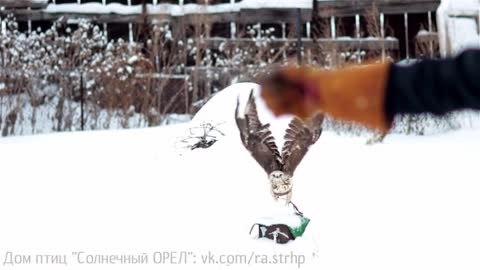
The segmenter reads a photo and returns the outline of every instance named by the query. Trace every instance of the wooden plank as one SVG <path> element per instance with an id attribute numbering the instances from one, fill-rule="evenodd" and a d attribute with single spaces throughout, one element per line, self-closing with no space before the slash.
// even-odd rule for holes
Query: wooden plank
<path id="1" fill-rule="evenodd" d="M 438 33 L 434 32 L 427 32 L 429 33 L 420 34 L 422 35 L 418 35 L 414 38 L 419 42 L 425 42 L 434 41 L 438 41 Z"/>
<path id="2" fill-rule="evenodd" d="M 205 14 L 188 14 L 184 16 L 173 16 L 166 14 L 149 14 L 149 21 L 155 23 L 169 22 L 179 17 L 183 17 L 186 24 L 195 24 L 199 22 L 208 23 L 225 23 L 229 22 L 248 23 L 279 23 L 295 19 L 294 10 L 287 9 L 277 10 L 267 10 L 247 9 L 240 12 L 229 12 Z M 138 22 L 141 20 L 140 13 L 136 14 L 120 14 L 76 13 L 52 13 L 39 10 L 16 9 L 14 10 L 0 10 L 0 15 L 5 15 L 13 13 L 18 21 L 25 21 L 29 20 L 33 21 L 44 20 L 56 20 L 62 17 L 67 20 L 88 19 L 100 23 L 123 23 Z M 302 10 L 302 21 L 306 22 L 311 20 L 311 10 Z"/>
<path id="3" fill-rule="evenodd" d="M 450 17 L 457 17 L 470 18 L 468 17 L 477 19 L 479 15 L 479 10 L 475 10 L 471 9 L 473 10 L 455 10 L 447 11 L 447 15 Z"/>
<path id="4" fill-rule="evenodd" d="M 94 21 L 98 23 L 120 23 L 139 22 L 143 19 L 138 15 L 129 15 L 107 14 L 92 14 L 70 13 L 46 13 L 40 10 L 29 10 L 17 9 L 19 10 L 14 10 L 13 14 L 15 15 L 17 21 L 29 21 L 27 20 L 36 21 L 41 20 L 52 21 L 57 20 L 61 18 L 65 21 L 74 21 L 80 19 L 86 19 Z M 0 10 L 0 14 L 4 16 L 9 14 L 13 12 L 10 10 Z M 163 18 L 158 17 L 155 19 L 162 19 L 169 22 L 170 18 L 163 17 Z"/>
<path id="5" fill-rule="evenodd" d="M 35 9 L 40 8 L 44 8 L 48 5 L 48 1 L 47 0 L 41 1 L 19 0 L 0 0 L 0 6 L 8 9 L 11 8 L 27 8 L 29 7 Z"/>
<path id="6" fill-rule="evenodd" d="M 183 16 L 184 19 L 186 24 L 195 24 L 199 22 L 208 23 L 225 23 L 234 21 L 238 22 L 240 15 L 238 12 L 226 12 L 224 13 L 219 13 L 207 14 L 190 14 Z M 152 15 L 153 18 L 157 15 Z"/>
<path id="7" fill-rule="evenodd" d="M 52 21 L 57 20 L 61 18 L 65 21 L 75 21 L 81 19 L 85 19 L 93 21 L 97 23 L 138 23 L 142 21 L 142 17 L 141 14 L 101 14 L 79 13 L 51 13 L 40 10 L 14 9 L 16 10 L 0 10 L 0 15 L 5 16 L 11 13 L 15 15 L 17 21 L 37 21 L 41 20 Z M 215 14 L 207 16 L 200 14 L 192 14 L 183 17 L 186 24 L 194 24 L 200 22 L 226 22 L 235 21 L 238 17 L 239 14 L 233 13 L 223 13 L 219 14 Z M 161 14 L 156 14 L 154 15 L 149 15 L 148 18 L 149 22 L 154 23 L 161 23 L 174 21 L 177 17 Z"/>
<path id="8" fill-rule="evenodd" d="M 290 22 L 294 20 L 296 16 L 296 9 L 269 8 L 259 9 L 242 8 L 240 11 L 228 11 L 200 14 L 175 15 L 157 13 L 149 15 L 150 21 L 155 23 L 172 21 L 176 17 L 184 17 L 185 24 L 195 24 L 199 22 L 211 22 L 224 23 L 233 21 L 239 23 L 277 23 Z M 10 10 L 6 9 L 0 10 L 0 14 L 5 15 L 13 12 L 19 21 L 55 20 L 61 17 L 68 19 L 75 19 L 84 18 L 93 20 L 99 23 L 107 23 L 111 22 L 120 23 L 138 22 L 140 13 L 120 14 L 108 14 L 72 12 L 62 13 L 51 13 L 36 9 L 29 10 L 25 9 L 16 9 Z M 312 20 L 313 13 L 321 17 L 340 16 L 355 16 L 355 14 L 364 14 L 372 8 L 372 1 L 366 0 L 348 0 L 344 1 L 318 1 L 314 11 L 307 9 L 301 9 L 301 16 L 302 22 L 307 22 Z M 440 0 L 377 0 L 377 7 L 379 12 L 386 14 L 397 14 L 423 12 L 434 10 L 438 7 Z M 28 0 L 5 0 L 10 3 L 21 3 Z"/>
<path id="9" fill-rule="evenodd" d="M 304 48 L 323 47 L 335 47 L 341 50 L 359 49 L 362 50 L 380 50 L 384 48 L 387 50 L 399 50 L 399 43 L 397 39 L 393 38 L 388 38 L 384 39 L 378 38 L 348 38 L 330 39 L 326 38 L 320 39 L 315 39 L 303 38 L 302 41 Z M 255 40 L 247 38 L 232 39 L 220 38 L 212 38 L 204 39 L 205 45 L 210 48 L 218 48 L 224 45 L 228 47 L 233 46 L 239 46 L 243 47 L 248 46 L 255 46 Z M 269 45 L 273 48 L 280 48 L 286 46 L 295 46 L 296 42 L 296 39 L 282 39 L 275 39 L 271 40 Z"/>
<path id="10" fill-rule="evenodd" d="M 346 5 L 350 6 L 357 5 L 369 5 L 371 6 L 372 4 L 381 5 L 397 4 L 399 3 L 408 5 L 410 4 L 419 3 L 432 2 L 436 2 L 440 3 L 442 1 L 440 0 L 316 0 L 316 5 Z"/>
<path id="11" fill-rule="evenodd" d="M 284 22 L 295 21 L 297 14 L 296 9 L 240 9 L 240 22 L 245 23 L 280 23 Z M 301 16 L 302 22 L 308 22 L 312 20 L 312 10 L 308 9 L 301 9 Z"/>
<path id="12" fill-rule="evenodd" d="M 387 15 L 391 14 L 416 13 L 425 13 L 429 11 L 435 11 L 438 7 L 440 3 L 440 0 L 379 0 L 375 1 L 365 0 L 347 0 L 345 1 L 317 1 L 315 12 L 315 14 L 321 17 L 340 16 L 338 17 L 347 16 L 355 16 L 355 14 L 364 14 L 375 5 L 379 12 Z"/>

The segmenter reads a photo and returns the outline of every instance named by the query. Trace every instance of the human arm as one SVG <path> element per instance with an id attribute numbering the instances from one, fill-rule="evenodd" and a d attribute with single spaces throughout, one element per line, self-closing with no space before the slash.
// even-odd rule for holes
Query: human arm
<path id="1" fill-rule="evenodd" d="M 404 66 L 388 63 L 378 63 L 350 66 L 334 70 L 326 70 L 313 67 L 286 67 L 276 70 L 271 74 L 262 78 L 259 82 L 262 89 L 261 93 L 268 107 L 277 115 L 292 114 L 305 118 L 318 111 L 322 111 L 337 119 L 356 122 L 377 130 L 384 132 L 390 129 L 395 115 L 404 114 L 432 113 L 438 115 L 461 109 L 480 109 L 480 50 L 472 50 L 464 52 L 456 57 L 436 60 L 424 60 L 408 66 Z"/>

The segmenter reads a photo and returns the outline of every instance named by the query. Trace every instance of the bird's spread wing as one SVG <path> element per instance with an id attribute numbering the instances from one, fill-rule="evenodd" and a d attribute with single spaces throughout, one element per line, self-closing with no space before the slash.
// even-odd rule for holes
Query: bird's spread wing
<path id="1" fill-rule="evenodd" d="M 315 143 L 319 138 L 322 132 L 322 126 L 324 115 L 319 113 L 312 117 L 304 121 L 303 121 L 298 118 L 293 118 L 288 127 L 284 136 L 285 142 L 282 148 L 283 171 L 292 177 L 295 170 L 308 151 L 309 147 Z"/>
<path id="2" fill-rule="evenodd" d="M 240 136 L 243 144 L 253 157 L 262 167 L 269 175 L 273 171 L 281 169 L 282 166 L 281 161 L 281 157 L 277 146 L 276 146 L 274 138 L 269 128 L 269 124 L 263 125 L 259 120 L 255 102 L 253 95 L 253 91 L 252 89 L 245 109 L 244 118 L 239 116 L 239 101 L 237 98 L 237 104 L 235 112 L 235 117 L 238 128 L 240 132 Z"/>

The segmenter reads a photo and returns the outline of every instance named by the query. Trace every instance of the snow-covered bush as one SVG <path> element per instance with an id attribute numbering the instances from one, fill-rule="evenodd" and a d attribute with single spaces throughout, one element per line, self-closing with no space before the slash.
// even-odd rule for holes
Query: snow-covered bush
<path id="1" fill-rule="evenodd" d="M 271 69 L 272 65 L 282 65 L 296 58 L 294 26 L 285 27 L 285 37 L 289 39 L 278 42 L 279 25 L 237 25 L 236 38 L 219 40 L 219 47 L 211 46 L 209 20 L 200 20 L 192 25 L 186 26 L 185 35 L 177 37 L 169 25 L 144 25 L 137 31 L 142 37 L 139 42 L 127 42 L 121 39 L 109 41 L 103 28 L 89 21 L 80 20 L 75 28 L 60 19 L 45 31 L 35 30 L 30 33 L 21 33 L 14 17 L 10 16 L 2 20 L 2 32 L 0 39 L 0 130 L 3 135 L 75 130 L 141 127 L 169 123 L 168 113 L 194 113 L 216 93 L 234 83 L 254 80 L 260 74 Z M 367 51 L 354 48 L 336 48 L 333 43 L 315 42 L 330 36 L 330 24 L 312 23 L 312 41 L 315 45 L 302 49 L 302 62 L 325 68 L 335 68 L 346 64 L 359 63 L 367 59 L 381 55 L 379 51 Z M 397 117 L 394 132 L 409 134 L 426 134 L 460 127 L 458 113 L 442 117 L 433 117 L 429 115 Z M 369 131 L 359 126 L 327 119 L 324 126 L 341 134 L 361 134 Z M 384 61 L 393 61 L 387 50 Z M 376 31 L 378 25 L 373 20 L 370 28 Z M 342 29 L 336 29 L 336 36 L 342 36 Z M 368 33 L 373 37 L 378 37 L 379 33 Z"/>
<path id="2" fill-rule="evenodd" d="M 226 135 L 218 128 L 222 123 L 205 122 L 198 125 L 189 128 L 186 135 L 182 137 L 179 137 L 175 143 L 175 147 L 179 149 L 184 149 L 193 150 L 203 148 L 208 148 L 218 141 L 219 138 Z"/>
<path id="3" fill-rule="evenodd" d="M 148 57 L 145 51 L 156 49 L 164 54 L 169 54 L 166 47 L 169 37 L 170 29 L 159 27 L 154 29 L 154 40 L 149 39 L 146 46 L 136 43 L 128 43 L 121 39 L 109 41 L 99 26 L 86 20 L 80 20 L 77 28 L 73 30 L 63 19 L 55 21 L 51 27 L 45 31 L 37 30 L 27 33 L 20 32 L 18 24 L 12 15 L 2 20 L 3 30 L 0 39 L 0 128 L 3 136 L 11 134 L 24 134 L 53 131 L 76 130 L 80 129 L 83 123 L 86 129 L 121 128 L 156 125 L 160 124 L 179 98 L 178 92 L 183 93 L 182 89 L 175 89 L 174 93 L 166 91 L 167 86 L 184 85 L 176 83 L 168 77 L 177 65 L 173 61 L 168 63 L 159 61 L 155 67 L 155 57 Z M 83 117 L 79 116 L 83 107 Z"/>
<path id="4" fill-rule="evenodd" d="M 438 116 L 430 114 L 410 115 L 399 115 L 394 118 L 393 126 L 389 133 L 412 135 L 426 135 L 439 134 L 448 131 L 457 130 L 461 128 L 469 128 L 475 126 L 479 122 L 480 118 L 479 112 L 467 111 L 457 111 L 442 116 Z M 324 122 L 324 129 L 333 131 L 340 135 L 350 135 L 357 136 L 370 134 L 371 138 L 367 142 L 368 144 L 382 141 L 387 134 L 380 134 L 354 123 L 334 120 L 327 116 Z"/>

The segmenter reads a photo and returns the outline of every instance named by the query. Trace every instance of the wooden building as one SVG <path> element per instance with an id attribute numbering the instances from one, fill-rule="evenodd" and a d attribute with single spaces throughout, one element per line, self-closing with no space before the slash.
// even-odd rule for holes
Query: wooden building
<path id="1" fill-rule="evenodd" d="M 321 23 L 330 27 L 328 36 L 323 35 L 319 41 L 332 42 L 340 46 L 369 47 L 383 40 L 386 47 L 398 51 L 398 58 L 416 57 L 417 33 L 429 33 L 420 38 L 434 40 L 436 31 L 435 12 L 441 0 L 293 0 L 289 1 L 263 0 L 256 1 L 248 0 L 84 0 L 0 0 L 1 14 L 14 13 L 24 32 L 39 28 L 46 28 L 55 20 L 61 17 L 74 21 L 79 18 L 88 18 L 95 22 L 103 25 L 112 39 L 120 37 L 132 41 L 136 38 L 134 25 L 142 20 L 142 4 L 146 4 L 150 22 L 156 23 L 168 22 L 178 29 L 177 25 L 195 23 L 199 17 L 206 18 L 212 24 L 209 36 L 232 39 L 239 38 L 235 32 L 239 25 L 244 25 L 260 23 L 265 27 L 274 27 L 278 39 L 287 38 L 282 30 L 295 23 L 297 8 L 300 8 L 303 27 L 302 35 L 305 40 L 304 45 L 308 47 L 315 34 L 315 25 Z M 372 39 L 371 24 L 375 24 L 375 35 L 376 41 Z M 370 22 L 373 16 L 377 17 L 376 23 Z M 212 46 L 219 43 L 212 41 Z M 237 27 L 231 26 L 236 23 Z M 349 40 L 344 37 L 353 38 Z"/>
<path id="2" fill-rule="evenodd" d="M 50 27 L 55 20 L 61 18 L 74 29 L 80 18 L 87 19 L 100 26 L 109 39 L 122 38 L 130 42 L 144 42 L 143 28 L 168 24 L 173 33 L 173 40 L 179 40 L 186 44 L 190 40 L 194 40 L 196 46 L 201 46 L 204 51 L 197 50 L 194 55 L 179 51 L 173 52 L 183 55 L 179 66 L 183 68 L 175 74 L 159 74 L 159 78 L 173 80 L 175 87 L 167 87 L 171 92 L 167 96 L 175 96 L 180 90 L 184 93 L 178 103 L 186 105 L 175 112 L 192 112 L 191 106 L 209 98 L 212 93 L 227 86 L 236 75 L 245 73 L 244 67 L 233 65 L 219 67 L 210 62 L 205 65 L 204 56 L 205 51 L 218 51 L 220 47 L 227 46 L 244 48 L 254 45 L 257 41 L 246 33 L 252 28 L 269 32 L 269 46 L 273 49 L 289 47 L 283 53 L 283 58 L 293 56 L 300 49 L 304 60 L 318 63 L 316 56 L 333 51 L 341 55 L 346 52 L 356 55 L 388 56 L 394 60 L 423 57 L 435 57 L 439 54 L 436 30 L 436 12 L 441 0 L 197 0 L 0 0 L 0 16 L 3 18 L 9 14 L 14 14 L 21 30 L 28 33 L 39 28 L 45 30 Z M 155 64 L 157 74 L 162 72 L 161 64 Z M 208 76 L 213 72 L 216 76 Z M 263 31 L 257 31 L 259 36 Z"/>

